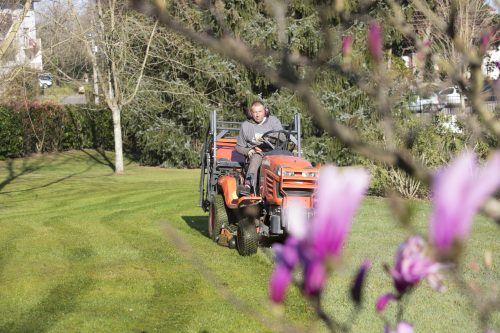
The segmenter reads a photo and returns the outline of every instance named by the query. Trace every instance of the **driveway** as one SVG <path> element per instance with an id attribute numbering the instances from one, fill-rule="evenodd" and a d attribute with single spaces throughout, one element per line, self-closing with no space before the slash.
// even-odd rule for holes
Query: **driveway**
<path id="1" fill-rule="evenodd" d="M 62 97 L 60 98 L 60 102 L 65 105 L 80 104 L 86 104 L 86 99 L 84 94 L 74 94 L 76 95 L 71 95 Z"/>

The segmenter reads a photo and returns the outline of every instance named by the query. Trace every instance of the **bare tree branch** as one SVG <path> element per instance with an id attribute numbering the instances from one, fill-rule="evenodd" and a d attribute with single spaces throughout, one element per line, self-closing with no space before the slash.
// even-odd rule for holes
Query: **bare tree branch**
<path id="1" fill-rule="evenodd" d="M 130 97 L 121 104 L 125 106 L 131 102 L 135 97 L 139 89 L 142 79 L 145 66 L 147 61 L 152 40 L 155 33 L 158 22 L 159 21 L 155 21 L 153 28 L 151 32 L 150 37 L 147 44 L 143 62 L 142 63 L 141 67 L 136 83 L 134 90 Z"/>
<path id="2" fill-rule="evenodd" d="M 22 14 L 20 15 L 12 26 L 11 29 L 7 35 L 3 42 L 0 46 L 0 62 L 1 62 L 4 56 L 11 45 L 11 44 L 15 37 L 22 23 L 31 7 L 32 3 L 32 0 L 27 0 L 24 5 Z"/>

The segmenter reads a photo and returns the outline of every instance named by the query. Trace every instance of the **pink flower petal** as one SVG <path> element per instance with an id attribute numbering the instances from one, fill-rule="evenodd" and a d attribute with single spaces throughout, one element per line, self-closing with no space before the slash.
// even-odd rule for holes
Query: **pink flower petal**
<path id="1" fill-rule="evenodd" d="M 500 152 L 496 152 L 482 169 L 478 168 L 474 153 L 464 153 L 453 161 L 447 168 L 443 169 L 435 175 L 432 187 L 434 207 L 430 222 L 429 232 L 431 241 L 441 253 L 449 250 L 455 240 L 465 240 L 469 235 L 474 216 L 484 201 L 497 190 L 500 185 Z"/>
<path id="2" fill-rule="evenodd" d="M 369 181 L 369 175 L 364 169 L 348 169 L 341 171 L 337 168 L 333 166 L 324 166 L 320 173 L 319 186 L 317 190 L 317 203 L 314 220 L 312 224 L 312 245 L 317 256 L 322 257 L 329 255 L 337 256 L 340 255 L 344 241 L 350 229 L 355 212 L 361 201 L 366 191 Z"/>
<path id="3" fill-rule="evenodd" d="M 349 56 L 351 52 L 353 39 L 352 40 L 352 36 L 348 35 L 349 36 L 344 36 L 342 43 L 342 53 L 344 57 Z"/>
<path id="4" fill-rule="evenodd" d="M 280 303 L 283 302 L 286 291 L 291 281 L 292 277 L 292 273 L 286 266 L 282 265 L 277 265 L 271 277 L 269 287 L 271 300 L 276 303 Z"/>
<path id="5" fill-rule="evenodd" d="M 368 48 L 373 59 L 378 62 L 382 61 L 383 56 L 382 43 L 382 33 L 380 25 L 377 21 L 373 21 L 370 25 L 368 31 Z"/>
<path id="6" fill-rule="evenodd" d="M 396 332 L 399 333 L 412 333 L 414 332 L 413 328 L 409 323 L 405 321 L 402 321 L 398 323 Z"/>
<path id="7" fill-rule="evenodd" d="M 289 200 L 285 208 L 287 225 L 288 231 L 293 237 L 299 240 L 303 240 L 307 237 L 309 228 L 308 223 L 306 219 L 306 213 L 305 208 L 302 202 L 297 200 Z"/>
<path id="8" fill-rule="evenodd" d="M 392 301 L 396 301 L 397 299 L 397 297 L 395 295 L 391 294 L 387 294 L 380 296 L 377 301 L 375 307 L 377 312 L 383 312 L 385 309 L 388 303 Z"/>
<path id="9" fill-rule="evenodd" d="M 323 262 L 319 261 L 313 261 L 306 264 L 304 272 L 304 290 L 307 295 L 315 295 L 319 293 L 323 288 L 326 281 L 326 270 Z"/>

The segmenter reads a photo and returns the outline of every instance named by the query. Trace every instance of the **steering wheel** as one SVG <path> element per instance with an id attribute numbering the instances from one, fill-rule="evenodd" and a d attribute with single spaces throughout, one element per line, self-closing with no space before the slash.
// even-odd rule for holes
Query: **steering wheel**
<path id="1" fill-rule="evenodd" d="M 290 141 L 290 132 L 286 130 L 270 130 L 262 135 L 262 141 L 268 145 L 272 150 L 288 150 L 288 144 Z"/>

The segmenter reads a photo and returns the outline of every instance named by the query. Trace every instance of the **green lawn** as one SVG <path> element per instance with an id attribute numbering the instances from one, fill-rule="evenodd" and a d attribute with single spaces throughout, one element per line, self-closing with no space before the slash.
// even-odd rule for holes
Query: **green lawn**
<path id="1" fill-rule="evenodd" d="M 199 170 L 178 170 L 142 167 L 132 164 L 126 166 L 126 175 L 114 176 L 108 161 L 109 157 L 92 151 L 40 156 L 11 162 L 0 161 L 0 314 L 0 332 L 265 332 L 274 330 L 263 325 L 260 319 L 278 322 L 282 318 L 290 320 L 297 325 L 322 330 L 322 326 L 313 322 L 311 310 L 295 290 L 289 293 L 285 310 L 270 305 L 267 299 L 268 278 L 272 269 L 268 251 L 264 250 L 252 257 L 239 257 L 236 251 L 215 245 L 208 237 L 206 230 L 207 216 L 197 207 Z M 367 303 L 354 327 L 354 332 L 383 332 L 383 322 L 374 314 L 373 305 L 378 294 L 391 291 L 391 285 L 382 268 L 384 262 L 391 263 L 398 244 L 408 233 L 393 221 L 382 198 L 367 198 L 357 217 L 344 253 L 344 265 L 331 280 L 325 298 L 328 312 L 340 319 L 346 319 L 352 309 L 346 291 L 354 271 L 364 258 L 370 258 L 375 266 L 368 277 Z M 430 291 L 426 284 L 422 284 L 409 301 L 412 306 L 405 317 L 414 323 L 417 332 L 466 332 L 477 331 L 474 314 L 468 311 L 467 299 L 457 292 L 457 287 L 449 283 L 447 293 L 441 295 Z M 499 229 L 492 223 L 483 219 L 477 219 L 472 239 L 468 244 L 464 267 L 468 278 L 487 288 L 499 287 Z M 494 270 L 468 271 L 468 262 L 477 261 L 483 267 L 481 262 L 485 250 L 493 251 Z M 417 230 L 424 232 L 428 208 L 426 203 L 415 203 L 415 222 Z M 500 328 L 500 315 L 493 318 L 493 327 Z M 178 235 L 188 246 L 176 246 Z M 165 224 L 171 226 L 176 235 L 166 232 Z M 395 309 L 390 307 L 388 313 L 393 314 Z"/>

